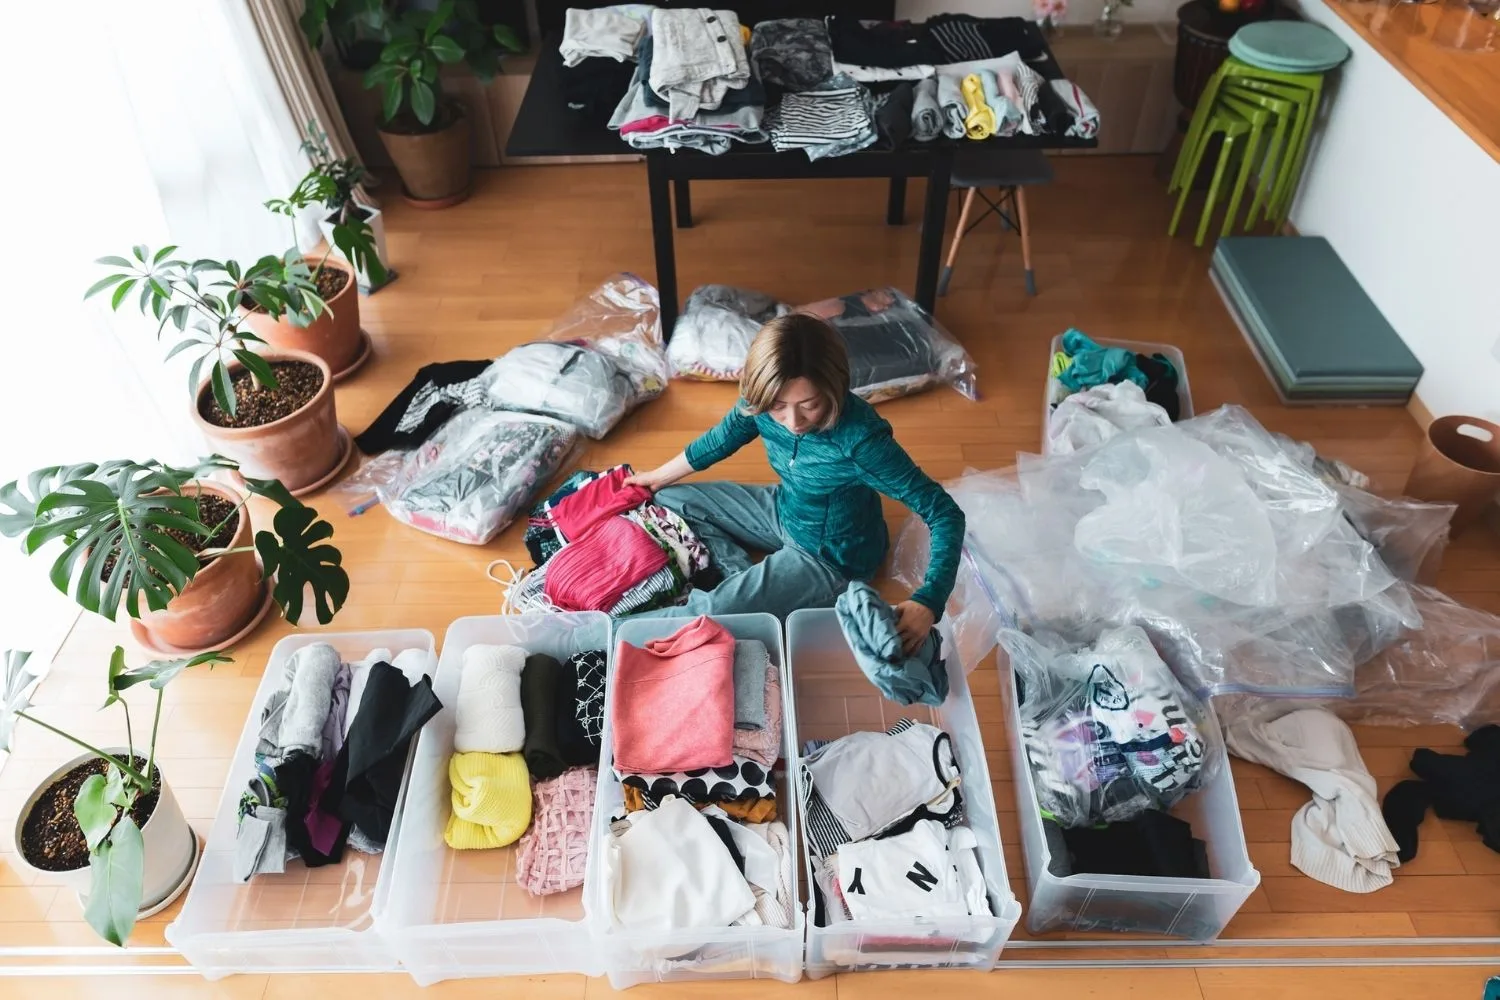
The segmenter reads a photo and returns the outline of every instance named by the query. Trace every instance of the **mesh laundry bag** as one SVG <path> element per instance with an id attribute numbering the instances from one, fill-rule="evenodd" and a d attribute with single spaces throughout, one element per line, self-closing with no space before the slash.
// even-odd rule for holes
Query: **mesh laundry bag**
<path id="1" fill-rule="evenodd" d="M 517 882 L 529 893 L 539 896 L 567 891 L 581 886 L 584 880 L 598 771 L 593 766 L 568 769 L 557 778 L 537 782 L 534 788 L 533 824 L 520 841 L 517 856 Z"/>

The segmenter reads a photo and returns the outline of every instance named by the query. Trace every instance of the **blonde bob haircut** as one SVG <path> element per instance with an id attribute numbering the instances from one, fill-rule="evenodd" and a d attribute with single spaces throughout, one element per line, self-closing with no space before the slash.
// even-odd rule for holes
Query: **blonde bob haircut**
<path id="1" fill-rule="evenodd" d="M 758 414 L 769 412 L 789 381 L 805 377 L 827 405 L 827 413 L 817 429 L 825 432 L 838 423 L 850 383 L 848 354 L 843 339 L 829 324 L 814 316 L 803 314 L 790 314 L 772 320 L 762 327 L 750 346 L 740 381 L 740 394 L 749 413 Z"/>

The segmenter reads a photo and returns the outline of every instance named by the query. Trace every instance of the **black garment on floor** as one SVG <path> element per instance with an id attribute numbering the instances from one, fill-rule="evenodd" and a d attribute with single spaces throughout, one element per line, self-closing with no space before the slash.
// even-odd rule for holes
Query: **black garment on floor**
<path id="1" fill-rule="evenodd" d="M 1179 375 L 1171 361 L 1160 353 L 1149 356 L 1140 353 L 1136 355 L 1137 367 L 1148 377 L 1148 383 L 1144 390 L 1147 400 L 1162 407 L 1174 423 L 1180 419 Z"/>
<path id="2" fill-rule="evenodd" d="M 430 677 L 424 676 L 413 686 L 402 671 L 388 663 L 378 662 L 370 668 L 367 684 L 351 726 L 335 763 L 332 779 L 323 799 L 323 810 L 355 825 L 371 839 L 382 843 L 387 840 L 405 771 L 411 738 L 443 707 L 432 689 Z"/>
<path id="3" fill-rule="evenodd" d="M 1062 835 L 1069 853 L 1072 874 L 1104 874 L 1207 879 L 1211 876 L 1204 842 L 1193 837 L 1190 824 L 1160 811 L 1151 810 L 1130 821 L 1112 823 L 1099 827 L 1085 827 L 1063 830 Z"/>
<path id="4" fill-rule="evenodd" d="M 554 658 L 545 654 L 530 654 L 526 658 L 521 679 L 520 692 L 525 730 L 523 753 L 528 769 L 534 779 L 542 780 L 558 777 L 568 766 L 563 757 L 558 738 L 558 717 L 565 674 L 572 675 Z M 573 714 L 573 692 L 577 683 L 569 683 L 566 706 L 569 717 Z"/>
<path id="5" fill-rule="evenodd" d="M 467 386 L 489 367 L 491 360 L 436 363 L 422 367 L 410 382 L 354 442 L 365 455 L 374 455 L 392 449 L 411 449 L 422 443 L 465 404 L 463 396 L 472 400 L 483 393 L 475 387 Z M 411 417 L 406 430 L 398 430 L 410 410 Z"/>
<path id="6" fill-rule="evenodd" d="M 881 98 L 874 117 L 879 137 L 874 149 L 894 149 L 903 145 L 911 137 L 914 99 L 914 87 L 911 82 L 901 81 Z"/>
<path id="7" fill-rule="evenodd" d="M 1470 733 L 1464 740 L 1467 755 L 1444 754 L 1425 748 L 1414 750 L 1410 766 L 1420 781 L 1402 781 L 1387 794 L 1382 813 L 1399 847 L 1398 858 L 1404 861 L 1415 855 L 1417 847 L 1417 830 L 1429 802 L 1440 818 L 1475 822 L 1486 846 L 1500 854 L 1500 725 L 1486 725 Z"/>
<path id="8" fill-rule="evenodd" d="M 606 124 L 630 86 L 636 67 L 634 63 L 617 61 L 608 57 L 591 57 L 572 67 L 564 65 L 559 69 L 560 90 L 569 110 L 591 121 Z"/>
<path id="9" fill-rule="evenodd" d="M 827 17 L 827 26 L 835 59 L 841 63 L 865 67 L 898 68 L 921 64 L 932 64 L 945 61 L 943 50 L 935 44 L 923 25 L 906 22 L 890 22 L 862 23 L 860 18 L 843 15 Z"/>
<path id="10" fill-rule="evenodd" d="M 311 804 L 313 780 L 320 761 L 311 754 L 296 752 L 274 768 L 278 788 L 286 800 L 285 822 L 287 845 L 297 853 L 307 867 L 314 868 L 337 863 L 341 861 L 348 834 L 347 823 L 341 830 L 330 852 L 326 855 L 312 845 L 305 821 Z"/>
<path id="11" fill-rule="evenodd" d="M 1392 787 L 1387 793 L 1382 805 L 1382 815 L 1392 835 L 1398 845 L 1398 858 L 1403 864 L 1412 860 L 1418 852 L 1419 840 L 1418 828 L 1422 822 L 1431 803 L 1426 784 L 1419 780 L 1404 780 Z"/>

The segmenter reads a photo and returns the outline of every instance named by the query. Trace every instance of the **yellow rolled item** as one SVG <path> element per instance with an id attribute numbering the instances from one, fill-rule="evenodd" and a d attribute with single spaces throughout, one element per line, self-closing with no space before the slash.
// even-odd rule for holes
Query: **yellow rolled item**
<path id="1" fill-rule="evenodd" d="M 452 791 L 452 812 L 444 833 L 445 842 L 455 850 L 468 850 L 498 848 L 514 843 L 524 834 L 532 819 L 532 796 L 530 778 L 523 754 L 518 752 L 501 754 L 472 752 L 453 754 L 450 759 L 449 774 Z"/>
<path id="2" fill-rule="evenodd" d="M 978 74 L 968 74 L 961 82 L 961 92 L 967 107 L 965 123 L 967 137 L 976 140 L 983 140 L 992 137 L 998 127 L 994 111 L 985 102 L 983 84 Z"/>
<path id="3" fill-rule="evenodd" d="M 1071 366 L 1073 359 L 1064 352 L 1058 351 L 1053 356 L 1049 369 L 1051 377 L 1058 378 Z"/>

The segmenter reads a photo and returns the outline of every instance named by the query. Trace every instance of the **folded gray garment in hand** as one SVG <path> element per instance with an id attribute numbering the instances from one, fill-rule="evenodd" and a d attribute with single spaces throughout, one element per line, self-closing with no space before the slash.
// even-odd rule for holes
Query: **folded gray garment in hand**
<path id="1" fill-rule="evenodd" d="M 835 609 L 841 629 L 860 668 L 885 697 L 904 705 L 919 703 L 934 706 L 940 706 L 948 696 L 949 683 L 940 635 L 934 627 L 911 655 L 905 654 L 897 627 L 898 615 L 869 584 L 854 580 L 837 599 Z"/>
<path id="2" fill-rule="evenodd" d="M 735 642 L 733 673 L 736 729 L 758 730 L 766 727 L 766 679 L 769 657 L 766 646 L 758 640 L 740 640 Z"/>
<path id="3" fill-rule="evenodd" d="M 284 873 L 287 854 L 286 823 L 286 809 L 261 804 L 240 817 L 234 861 L 234 876 L 241 881 L 248 881 L 252 876 L 262 874 Z"/>
<path id="4" fill-rule="evenodd" d="M 338 652 L 325 643 L 316 643 L 296 651 L 286 663 L 289 686 L 277 740 L 277 753 L 283 757 L 299 751 L 318 759 L 321 749 L 323 728 L 330 709 L 333 686 L 341 664 Z"/>

